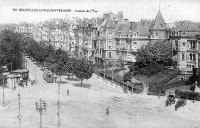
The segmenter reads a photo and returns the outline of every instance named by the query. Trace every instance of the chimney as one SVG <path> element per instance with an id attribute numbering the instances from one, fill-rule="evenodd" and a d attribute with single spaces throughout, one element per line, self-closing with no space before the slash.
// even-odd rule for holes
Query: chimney
<path id="1" fill-rule="evenodd" d="M 116 24 L 118 24 L 118 21 L 116 20 L 113 22 Z"/>
<path id="2" fill-rule="evenodd" d="M 124 19 L 124 21 L 129 22 L 129 20 L 128 19 Z"/>
<path id="3" fill-rule="evenodd" d="M 119 11 L 118 14 L 118 20 L 122 21 L 123 19 L 123 11 Z"/>
<path id="4" fill-rule="evenodd" d="M 107 20 L 105 19 L 109 18 L 109 14 L 108 13 L 104 13 L 103 16 L 103 20 Z"/>
<path id="5" fill-rule="evenodd" d="M 133 28 L 133 25 L 136 23 L 134 22 L 130 22 L 131 25 L 130 28 Z"/>

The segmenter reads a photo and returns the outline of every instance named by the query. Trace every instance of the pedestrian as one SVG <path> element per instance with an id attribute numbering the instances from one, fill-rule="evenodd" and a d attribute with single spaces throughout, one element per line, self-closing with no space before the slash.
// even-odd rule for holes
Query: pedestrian
<path id="1" fill-rule="evenodd" d="M 67 96 L 69 96 L 69 89 L 67 89 Z"/>
<path id="2" fill-rule="evenodd" d="M 109 115 L 109 107 L 107 107 L 106 111 L 106 115 Z"/>

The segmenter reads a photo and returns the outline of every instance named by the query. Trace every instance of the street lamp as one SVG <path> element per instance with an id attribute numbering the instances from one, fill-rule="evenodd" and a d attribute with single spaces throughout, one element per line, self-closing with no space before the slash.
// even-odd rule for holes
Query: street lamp
<path id="1" fill-rule="evenodd" d="M 111 60 L 112 70 L 112 81 L 111 85 L 113 85 L 113 76 L 114 78 L 113 74 L 114 76 L 113 69 L 113 59 L 111 57 L 110 62 Z"/>
<path id="2" fill-rule="evenodd" d="M 104 82 L 105 80 L 105 59 L 103 59 L 104 71 Z"/>
<path id="3" fill-rule="evenodd" d="M 4 74 L 3 76 L 3 107 L 5 105 L 5 101 L 4 90 Z"/>
<path id="4" fill-rule="evenodd" d="M 36 100 L 35 106 L 36 104 L 36 111 L 40 113 L 40 128 L 42 128 L 42 115 L 43 109 L 46 113 L 46 107 L 47 105 L 45 101 L 43 101 L 40 97 L 39 104 Z"/>
<path id="5" fill-rule="evenodd" d="M 60 85 L 61 79 L 60 82 L 58 84 L 58 100 L 57 104 L 58 108 L 58 114 L 57 112 L 58 117 L 57 128 L 59 128 L 61 123 L 60 120 Z"/>
<path id="6" fill-rule="evenodd" d="M 3 76 L 3 107 L 5 104 L 5 97 L 4 90 L 5 84 L 4 75 L 7 75 L 3 73 L 2 72 Z M 5 71 L 9 71 L 8 70 L 6 66 L 3 66 L 3 70 Z"/>
<path id="7" fill-rule="evenodd" d="M 18 96 L 19 104 L 19 115 L 17 117 L 19 120 L 19 128 L 21 128 L 21 120 L 22 118 L 20 106 L 20 88 L 19 90 Z"/>

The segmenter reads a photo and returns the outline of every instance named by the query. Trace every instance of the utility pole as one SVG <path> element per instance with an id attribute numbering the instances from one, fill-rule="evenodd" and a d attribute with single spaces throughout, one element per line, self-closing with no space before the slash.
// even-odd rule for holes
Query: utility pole
<path id="1" fill-rule="evenodd" d="M 37 70 L 36 69 L 36 64 L 35 66 L 35 83 L 37 83 L 36 80 L 36 74 Z"/>
<path id="2" fill-rule="evenodd" d="M 5 105 L 5 101 L 4 90 L 4 83 L 5 85 L 4 80 L 4 73 L 3 76 L 3 107 Z"/>
<path id="3" fill-rule="evenodd" d="M 39 110 L 40 116 L 40 128 L 42 128 L 42 114 L 44 109 L 46 113 L 46 106 L 47 106 L 45 101 L 44 101 L 40 98 L 39 102 L 38 104 L 36 100 L 35 106 L 36 104 L 36 111 L 38 112 Z"/>
<path id="4" fill-rule="evenodd" d="M 112 71 L 112 86 L 113 84 L 113 76 L 114 78 L 113 74 L 114 76 L 113 69 L 113 59 L 111 59 Z"/>
<path id="5" fill-rule="evenodd" d="M 122 80 L 123 84 L 123 88 L 125 92 L 124 81 L 124 51 L 123 53 L 123 62 L 122 60 L 123 68 L 123 82 Z M 124 49 L 124 43 L 123 45 L 123 51 Z"/>
<path id="6" fill-rule="evenodd" d="M 58 117 L 57 128 L 60 128 L 60 123 L 61 125 L 60 118 L 60 88 L 61 76 L 60 77 L 60 82 L 58 84 L 58 100 L 57 104 L 58 108 L 58 114 L 57 112 Z"/>
<path id="7" fill-rule="evenodd" d="M 20 88 L 19 90 L 18 98 L 19 102 L 19 115 L 17 116 L 19 120 L 19 128 L 21 128 L 21 121 L 22 117 L 20 107 Z"/>
<path id="8" fill-rule="evenodd" d="M 105 80 L 105 61 L 103 61 L 104 67 L 104 82 Z M 104 58 L 103 60 L 105 60 Z"/>

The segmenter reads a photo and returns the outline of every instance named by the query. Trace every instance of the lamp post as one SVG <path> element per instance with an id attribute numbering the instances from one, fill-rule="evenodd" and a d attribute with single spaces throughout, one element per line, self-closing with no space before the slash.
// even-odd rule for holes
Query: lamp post
<path id="1" fill-rule="evenodd" d="M 104 71 L 104 82 L 105 80 L 105 59 L 103 59 Z"/>
<path id="2" fill-rule="evenodd" d="M 38 104 L 36 100 L 35 106 L 36 104 L 36 111 L 40 113 L 40 128 L 42 128 L 42 114 L 44 109 L 46 113 L 46 106 L 47 106 L 45 101 L 44 101 L 40 98 L 39 102 Z"/>
<path id="3" fill-rule="evenodd" d="M 58 112 L 57 115 L 58 115 L 57 128 L 60 128 L 60 123 L 61 125 L 60 118 L 60 88 L 61 76 L 60 78 L 60 82 L 58 84 L 58 100 L 57 104 L 58 108 Z"/>
<path id="4" fill-rule="evenodd" d="M 113 85 L 113 76 L 114 78 L 113 74 L 114 76 L 113 69 L 113 59 L 111 58 L 112 71 L 112 80 L 111 85 Z"/>
<path id="5" fill-rule="evenodd" d="M 7 72 L 8 70 L 6 66 L 3 67 L 4 72 L 3 74 L 2 72 L 3 76 L 3 107 L 5 104 L 5 91 L 4 93 L 5 84 L 4 75 L 7 75 L 5 74 L 4 74 L 6 70 Z"/>
<path id="6" fill-rule="evenodd" d="M 5 85 L 4 80 L 4 74 L 3 77 L 3 107 L 5 105 L 5 101 L 4 90 L 4 83 Z"/>
<path id="7" fill-rule="evenodd" d="M 21 120 L 22 118 L 20 106 L 20 88 L 19 90 L 18 96 L 19 104 L 19 115 L 17 116 L 19 120 L 19 128 L 21 128 Z"/>

